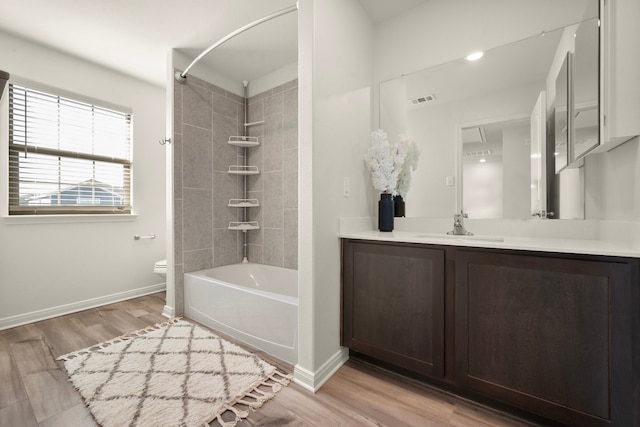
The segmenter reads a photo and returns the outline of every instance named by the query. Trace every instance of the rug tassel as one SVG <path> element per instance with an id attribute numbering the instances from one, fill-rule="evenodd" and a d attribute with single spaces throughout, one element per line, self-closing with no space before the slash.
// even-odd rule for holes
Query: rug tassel
<path id="1" fill-rule="evenodd" d="M 266 401 L 273 397 L 274 393 L 262 390 L 258 388 L 256 388 L 253 390 L 263 395 Z M 267 386 L 272 388 L 273 386 L 272 384 L 266 383 L 262 383 L 261 385 Z"/>
<path id="2" fill-rule="evenodd" d="M 278 383 L 284 386 L 288 385 L 290 382 L 292 378 L 292 376 L 287 374 L 280 373 L 279 371 L 274 371 L 274 373 L 269 376 L 269 379 Z M 279 375 L 281 378 L 276 377 Z"/>
<path id="3" fill-rule="evenodd" d="M 246 393 L 245 397 L 250 397 L 256 400 L 254 401 L 252 405 L 250 402 L 249 406 L 253 407 L 257 406 L 258 407 L 267 400 L 264 396 L 259 396 L 255 394 L 251 393 Z"/>
<path id="4" fill-rule="evenodd" d="M 251 408 L 252 411 L 254 411 L 259 407 L 258 402 L 257 400 L 252 402 L 247 401 L 243 399 L 241 400 L 239 400 L 238 403 L 248 407 Z"/>
<path id="5" fill-rule="evenodd" d="M 233 406 L 227 406 L 216 418 L 222 427 L 232 427 L 236 426 L 239 421 L 248 417 L 250 412 L 246 411 L 242 411 L 238 409 Z M 234 421 L 224 421 L 222 418 L 222 414 L 226 412 L 226 411 L 230 411 L 234 413 L 235 417 Z"/>
<path id="6" fill-rule="evenodd" d="M 219 415 L 218 414 L 217 419 L 219 423 L 222 427 L 233 427 L 237 425 L 237 420 L 236 420 L 232 422 L 225 422 L 221 417 L 221 415 Z"/>

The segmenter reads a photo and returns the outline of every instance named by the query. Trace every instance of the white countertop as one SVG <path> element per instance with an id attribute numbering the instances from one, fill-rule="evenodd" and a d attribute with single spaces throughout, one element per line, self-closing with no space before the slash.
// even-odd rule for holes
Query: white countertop
<path id="1" fill-rule="evenodd" d="M 439 233 L 402 231 L 382 232 L 375 230 L 354 231 L 356 230 L 341 230 L 339 237 L 343 238 L 378 241 L 413 243 L 484 248 L 492 248 L 549 252 L 580 254 L 586 254 L 627 257 L 640 258 L 640 250 L 620 244 L 613 243 L 601 240 L 593 240 L 569 238 L 558 239 L 554 238 L 546 238 L 482 235 L 466 236 L 451 236 L 444 233 Z"/>

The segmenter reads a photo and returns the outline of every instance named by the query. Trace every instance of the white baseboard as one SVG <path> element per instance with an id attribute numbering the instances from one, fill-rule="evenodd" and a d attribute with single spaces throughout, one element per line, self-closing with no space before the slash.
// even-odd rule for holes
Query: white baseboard
<path id="1" fill-rule="evenodd" d="M 27 324 L 52 318 L 93 308 L 126 300 L 163 291 L 166 290 L 166 283 L 159 284 L 145 287 L 123 292 L 71 303 L 18 315 L 2 318 L 0 318 L 0 330 L 7 329 Z"/>
<path id="2" fill-rule="evenodd" d="M 342 348 L 337 352 L 320 367 L 316 372 L 312 372 L 298 365 L 295 365 L 293 381 L 307 390 L 315 394 L 322 386 L 349 358 L 348 349 Z"/>
<path id="3" fill-rule="evenodd" d="M 175 310 L 174 308 L 167 305 L 165 305 L 163 309 L 162 315 L 171 319 L 173 319 L 175 316 Z"/>

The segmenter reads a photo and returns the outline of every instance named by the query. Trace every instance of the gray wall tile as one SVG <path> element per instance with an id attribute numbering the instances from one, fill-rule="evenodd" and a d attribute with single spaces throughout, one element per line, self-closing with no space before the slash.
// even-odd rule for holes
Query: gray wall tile
<path id="1" fill-rule="evenodd" d="M 189 124 L 211 130 L 212 126 L 211 120 L 213 96 L 210 91 L 202 87 L 190 83 L 189 79 L 183 86 L 183 102 L 182 106 L 183 124 Z"/>
<path id="2" fill-rule="evenodd" d="M 282 193 L 283 184 L 282 180 L 283 176 L 282 172 L 278 171 L 279 172 L 267 172 L 263 174 L 264 186 L 264 202 L 262 207 L 264 227 L 267 228 L 283 228 L 283 191 Z"/>
<path id="3" fill-rule="evenodd" d="M 237 263 L 242 261 L 241 256 L 239 256 L 238 244 L 242 242 L 242 232 L 233 232 L 226 229 L 216 229 L 214 232 L 214 240 L 213 263 L 214 267 Z"/>
<path id="4" fill-rule="evenodd" d="M 274 93 L 273 95 L 269 96 L 264 99 L 264 113 L 265 119 L 273 115 L 281 114 L 283 110 L 283 96 L 281 92 L 279 93 Z"/>
<path id="5" fill-rule="evenodd" d="M 285 209 L 298 208 L 298 151 L 296 147 L 295 149 L 290 149 L 284 150 L 283 161 L 283 208 Z"/>
<path id="6" fill-rule="evenodd" d="M 284 149 L 297 148 L 298 144 L 298 92 L 297 87 L 286 91 L 283 95 L 283 117 L 282 121 L 283 143 Z"/>
<path id="7" fill-rule="evenodd" d="M 175 267 L 175 302 L 174 313 L 175 317 L 184 315 L 184 268 L 183 264 L 177 264 Z"/>
<path id="8" fill-rule="evenodd" d="M 183 199 L 175 199 L 174 203 L 174 262 L 177 264 L 183 264 Z"/>
<path id="9" fill-rule="evenodd" d="M 173 179 L 174 193 L 173 195 L 175 199 L 182 199 L 183 177 L 183 155 L 182 134 L 174 134 L 172 139 L 173 161 Z"/>
<path id="10" fill-rule="evenodd" d="M 189 250 L 184 252 L 184 273 L 186 273 L 208 269 L 213 267 L 213 256 L 212 247 L 207 249 L 195 250 Z"/>
<path id="11" fill-rule="evenodd" d="M 220 95 L 216 93 L 212 93 L 212 107 L 213 111 L 219 114 L 230 118 L 234 120 L 243 119 L 239 115 L 238 103 L 231 99 L 223 95 Z"/>
<path id="12" fill-rule="evenodd" d="M 249 261 L 254 263 L 263 264 L 263 246 L 261 245 L 256 245 L 250 244 L 248 247 L 248 257 Z"/>
<path id="13" fill-rule="evenodd" d="M 212 219 L 212 190 L 195 189 L 185 188 L 183 191 L 184 195 L 183 204 L 183 246 L 185 251 L 200 249 L 211 248 L 213 244 L 212 233 L 213 228 Z"/>
<path id="14" fill-rule="evenodd" d="M 226 117 L 219 114 L 213 114 L 213 171 L 228 171 L 229 165 L 237 165 L 238 148 L 228 143 L 230 136 L 238 136 L 236 126 L 237 120 Z"/>
<path id="15" fill-rule="evenodd" d="M 213 157 L 212 140 L 212 131 L 189 125 L 185 125 L 183 138 L 182 149 L 183 164 L 182 168 L 183 182 L 183 187 L 210 189 L 212 188 L 212 161 Z"/>
<path id="16" fill-rule="evenodd" d="M 183 84 L 174 84 L 174 98 L 173 119 L 174 133 L 182 133 L 183 113 Z"/>
<path id="17" fill-rule="evenodd" d="M 281 171 L 283 167 L 282 160 L 283 160 L 282 119 L 282 114 L 280 113 L 266 118 L 265 127 L 265 133 L 263 137 L 263 158 L 264 163 L 263 168 L 265 172 Z"/>
<path id="18" fill-rule="evenodd" d="M 294 209 L 284 209 L 284 234 L 283 243 L 284 247 L 283 252 L 283 263 L 285 268 L 296 269 L 298 268 L 298 244 L 297 246 L 298 238 L 298 208 Z"/>
<path id="19" fill-rule="evenodd" d="M 283 243 L 284 235 L 282 227 L 278 229 L 264 228 L 264 235 L 263 262 L 265 264 L 279 267 L 283 267 L 284 264 L 283 259 Z"/>

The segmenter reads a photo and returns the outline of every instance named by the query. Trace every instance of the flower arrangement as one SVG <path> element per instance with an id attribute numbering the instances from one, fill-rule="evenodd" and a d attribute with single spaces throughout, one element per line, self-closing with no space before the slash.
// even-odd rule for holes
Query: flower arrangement
<path id="1" fill-rule="evenodd" d="M 370 170 L 372 181 L 374 188 L 382 193 L 389 193 L 393 195 L 406 195 L 410 184 L 411 172 L 416 169 L 419 155 L 419 151 L 415 143 L 411 141 L 404 135 L 400 135 L 399 141 L 394 143 L 389 142 L 387 135 L 383 130 L 379 129 L 371 133 L 371 145 L 364 157 L 365 162 Z"/>

